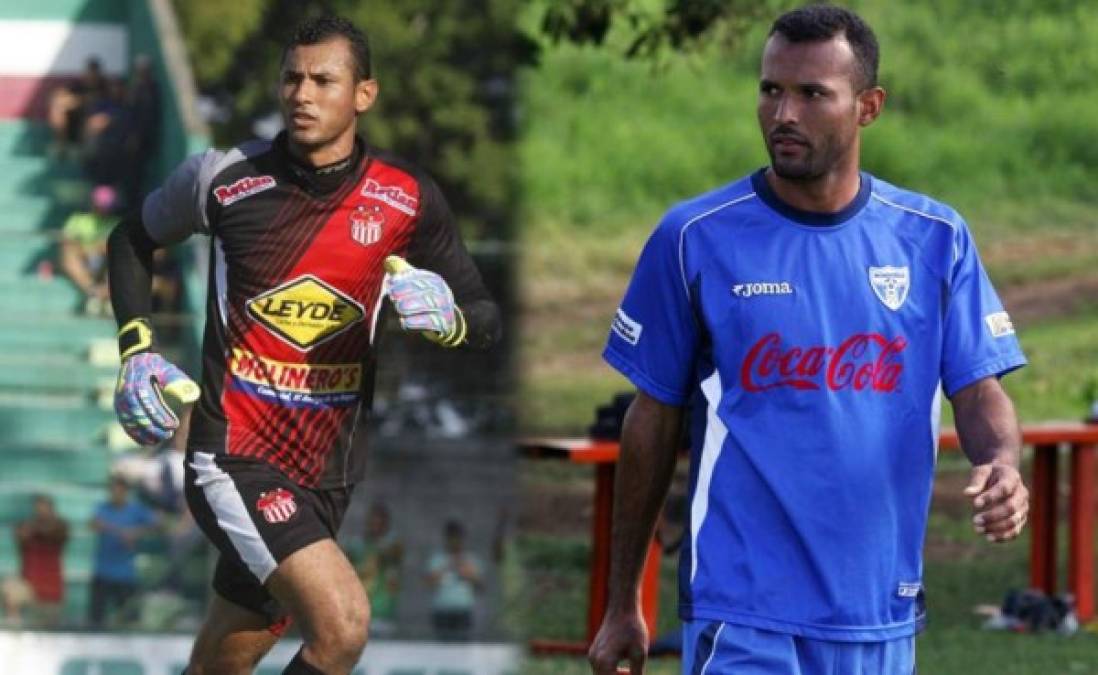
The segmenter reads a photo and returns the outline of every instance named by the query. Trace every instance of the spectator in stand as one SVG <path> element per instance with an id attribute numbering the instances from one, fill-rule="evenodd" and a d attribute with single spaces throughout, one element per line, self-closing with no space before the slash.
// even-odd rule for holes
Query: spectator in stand
<path id="1" fill-rule="evenodd" d="M 88 620 L 90 626 L 96 628 L 103 627 L 108 614 L 118 612 L 137 591 L 138 583 L 135 562 L 137 546 L 141 538 L 154 528 L 156 521 L 153 512 L 139 502 L 130 498 L 130 488 L 123 478 L 115 476 L 110 480 L 110 499 L 98 506 L 90 526 L 98 534 L 95 554 Z"/>
<path id="2" fill-rule="evenodd" d="M 117 204 L 117 193 L 112 187 L 101 185 L 91 191 L 91 211 L 73 213 L 66 221 L 61 232 L 59 264 L 62 270 L 85 295 L 84 309 L 88 314 L 101 315 L 109 313 L 110 304 L 106 274 L 106 243 L 108 235 L 118 221 L 115 211 Z"/>
<path id="3" fill-rule="evenodd" d="M 155 154 L 159 141 L 162 110 L 160 91 L 155 77 L 151 59 L 147 55 L 141 54 L 135 57 L 128 98 L 132 127 L 127 142 L 127 154 L 132 160 L 129 165 L 125 184 L 127 195 L 132 203 L 140 204 L 144 195 L 143 184 L 144 170 L 149 158 Z"/>
<path id="4" fill-rule="evenodd" d="M 390 511 L 386 505 L 380 502 L 376 502 L 371 505 L 367 518 L 365 535 L 362 540 L 350 543 L 348 553 L 350 558 L 357 561 L 355 568 L 369 598 L 371 613 L 371 633 L 377 635 L 390 635 L 394 632 L 397 615 L 397 600 L 399 595 L 401 568 L 403 557 L 403 545 L 392 528 Z"/>
<path id="5" fill-rule="evenodd" d="M 89 107 L 83 135 L 83 153 L 85 174 L 93 183 L 118 185 L 124 182 L 140 154 L 139 148 L 131 147 L 129 140 L 134 131 L 133 117 L 127 83 L 123 78 L 111 78 L 108 83 L 107 95 Z M 132 199 L 135 195 L 126 195 Z"/>
<path id="6" fill-rule="evenodd" d="M 482 566 L 477 557 L 465 550 L 465 527 L 457 521 L 448 521 L 444 526 L 445 549 L 432 554 L 428 564 L 428 582 L 434 590 L 432 605 L 432 623 L 437 637 L 442 640 L 467 640 L 472 629 L 477 592 L 482 589 Z"/>
<path id="7" fill-rule="evenodd" d="M 155 511 L 167 539 L 168 551 L 168 564 L 154 588 L 179 593 L 183 593 L 183 572 L 192 554 L 201 548 L 205 541 L 186 505 L 184 494 L 184 463 L 192 406 L 187 406 L 178 413 L 180 422 L 176 433 L 152 454 L 140 451 L 122 458 L 111 465 L 112 474 L 119 476 L 135 487 L 139 499 Z"/>
<path id="8" fill-rule="evenodd" d="M 64 592 L 64 584 L 62 570 L 62 554 L 68 539 L 68 524 L 56 514 L 53 500 L 48 495 L 37 495 L 34 499 L 32 516 L 15 527 L 15 537 L 20 554 L 22 577 L 34 592 L 32 605 L 36 624 L 49 627 L 55 627 L 60 621 Z"/>
<path id="9" fill-rule="evenodd" d="M 55 90 L 51 94 L 47 114 L 48 122 L 53 135 L 52 155 L 61 156 L 79 148 L 82 143 L 86 111 L 106 95 L 107 84 L 99 59 L 94 56 L 87 60 L 85 69 L 79 79 Z"/>

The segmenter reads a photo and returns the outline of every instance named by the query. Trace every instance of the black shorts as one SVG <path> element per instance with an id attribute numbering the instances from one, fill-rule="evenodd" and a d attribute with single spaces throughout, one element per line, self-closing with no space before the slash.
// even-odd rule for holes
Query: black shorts
<path id="1" fill-rule="evenodd" d="M 346 488 L 314 490 L 297 485 L 274 467 L 259 460 L 191 451 L 187 456 L 185 482 L 186 500 L 196 522 L 220 553 L 213 580 L 213 589 L 224 599 L 265 616 L 273 623 L 284 618 L 285 612 L 265 587 L 266 581 L 279 564 L 292 553 L 322 539 L 335 538 L 349 503 L 351 490 Z"/>

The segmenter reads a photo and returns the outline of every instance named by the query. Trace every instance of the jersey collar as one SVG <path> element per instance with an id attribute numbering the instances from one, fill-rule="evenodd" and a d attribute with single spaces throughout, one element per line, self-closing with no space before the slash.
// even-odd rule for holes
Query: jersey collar
<path id="1" fill-rule="evenodd" d="M 818 227 L 834 226 L 842 224 L 859 213 L 869 200 L 872 190 L 872 178 L 868 173 L 860 172 L 860 182 L 859 191 L 851 202 L 837 212 L 825 213 L 806 211 L 792 206 L 781 200 L 769 185 L 765 177 L 765 167 L 751 175 L 751 182 L 754 190 L 760 199 L 772 209 L 790 220 L 803 225 Z"/>

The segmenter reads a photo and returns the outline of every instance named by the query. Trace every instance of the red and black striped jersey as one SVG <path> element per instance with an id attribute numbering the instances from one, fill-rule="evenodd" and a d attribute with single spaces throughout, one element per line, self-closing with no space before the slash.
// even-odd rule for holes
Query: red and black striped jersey
<path id="1" fill-rule="evenodd" d="M 351 444 L 356 424 L 369 413 L 377 361 L 375 333 L 385 293 L 384 258 L 392 253 L 406 257 L 412 265 L 437 272 L 449 283 L 468 320 L 469 344 L 484 348 L 498 338 L 499 316 L 459 235 L 452 215 L 439 188 L 427 175 L 402 160 L 366 148 L 360 141 L 351 159 L 319 170 L 302 166 L 289 155 L 283 135 L 270 142 L 253 141 L 226 152 L 211 150 L 186 160 L 144 203 L 141 219 L 150 237 L 160 244 L 173 244 L 196 232 L 211 236 L 206 329 L 203 340 L 202 394 L 192 416 L 189 449 L 258 459 L 271 463 L 301 485 L 324 488 L 347 485 L 362 479 L 364 443 Z"/>

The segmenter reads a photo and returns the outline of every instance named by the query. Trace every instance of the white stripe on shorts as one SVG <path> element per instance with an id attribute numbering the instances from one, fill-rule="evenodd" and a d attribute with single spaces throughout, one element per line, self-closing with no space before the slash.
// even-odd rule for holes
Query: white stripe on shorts
<path id="1" fill-rule="evenodd" d="M 242 498 L 231 477 L 216 465 L 215 456 L 209 453 L 194 452 L 191 466 L 197 473 L 195 485 L 202 489 L 206 500 L 216 517 L 218 526 L 228 537 L 241 558 L 260 583 L 264 583 L 277 566 L 275 559 L 253 523 Z"/>
<path id="2" fill-rule="evenodd" d="M 717 652 L 720 636 L 724 629 L 725 625 L 722 621 L 714 636 L 712 648 L 709 655 L 700 672 L 700 675 L 704 675 Z"/>

